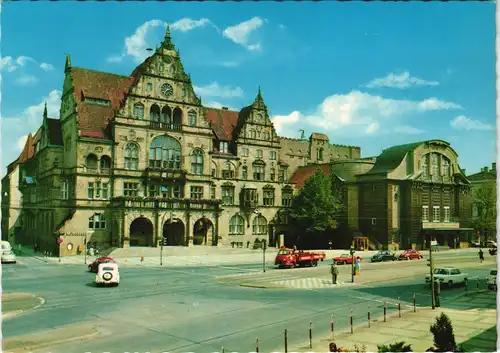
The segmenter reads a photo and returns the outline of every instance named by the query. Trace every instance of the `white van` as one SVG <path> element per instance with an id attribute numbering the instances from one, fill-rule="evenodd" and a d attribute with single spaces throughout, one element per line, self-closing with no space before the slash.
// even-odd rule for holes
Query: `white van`
<path id="1" fill-rule="evenodd" d="M 10 243 L 7 241 L 0 241 L 0 251 L 1 263 L 17 263 L 16 256 L 14 253 Z"/>
<path id="2" fill-rule="evenodd" d="M 118 286 L 120 281 L 120 276 L 118 268 L 118 264 L 114 263 L 102 263 L 98 265 L 97 275 L 96 273 L 95 281 L 96 285 L 111 285 Z"/>
<path id="3" fill-rule="evenodd" d="M 491 269 L 488 278 L 488 289 L 497 290 L 496 277 L 497 279 L 497 269 Z"/>

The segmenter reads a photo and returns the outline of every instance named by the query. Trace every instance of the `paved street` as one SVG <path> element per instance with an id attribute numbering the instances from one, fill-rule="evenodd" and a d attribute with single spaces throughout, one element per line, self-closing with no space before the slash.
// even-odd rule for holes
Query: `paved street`
<path id="1" fill-rule="evenodd" d="M 430 305 L 429 289 L 423 284 L 423 276 L 429 271 L 425 260 L 375 264 L 364 263 L 354 285 L 349 283 L 348 267 L 342 267 L 339 286 L 327 284 L 329 260 L 314 268 L 279 270 L 271 268 L 262 274 L 261 264 L 184 267 L 186 268 L 126 267 L 121 269 L 121 285 L 116 288 L 96 288 L 93 284 L 94 275 L 87 272 L 84 264 L 64 265 L 43 262 L 33 258 L 20 258 L 20 264 L 3 266 L 3 292 L 8 293 L 31 293 L 44 299 L 44 304 L 36 309 L 3 321 L 4 351 L 17 352 L 16 348 L 29 339 L 31 351 L 56 353 L 101 351 L 116 352 L 134 351 L 141 352 L 182 352 L 221 351 L 254 351 L 257 337 L 261 351 L 283 350 L 283 334 L 285 327 L 289 333 L 289 347 L 300 346 L 307 338 L 309 321 L 313 322 L 316 335 L 327 338 L 331 314 L 335 316 L 337 329 L 347 328 L 351 308 L 355 323 L 364 322 L 369 305 L 373 318 L 382 315 L 383 305 L 387 302 L 389 314 L 394 313 L 400 297 L 403 312 L 411 309 L 413 293 L 417 295 L 417 306 Z M 490 268 L 496 266 L 494 257 L 487 257 L 485 263 L 480 264 L 474 252 L 436 253 L 436 265 L 455 265 L 468 273 L 471 279 L 470 291 L 475 290 L 474 276 L 480 276 L 480 289 L 485 289 L 485 279 Z M 442 307 L 452 305 L 455 299 L 464 294 L 464 287 L 442 291 Z"/>

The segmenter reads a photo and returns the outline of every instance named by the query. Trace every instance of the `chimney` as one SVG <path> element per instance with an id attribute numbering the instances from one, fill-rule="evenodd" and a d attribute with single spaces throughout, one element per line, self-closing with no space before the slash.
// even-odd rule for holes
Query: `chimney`
<path id="1" fill-rule="evenodd" d="M 484 167 L 482 170 L 482 172 L 485 172 L 483 173 L 488 172 L 489 167 L 488 169 L 488 167 Z"/>
<path id="2" fill-rule="evenodd" d="M 228 110 L 228 107 L 222 107 L 222 110 Z"/>
<path id="3" fill-rule="evenodd" d="M 466 169 L 461 168 L 461 172 L 465 175 L 466 175 Z"/>
<path id="4" fill-rule="evenodd" d="M 496 162 L 493 162 L 492 165 L 491 171 L 496 172 Z"/>

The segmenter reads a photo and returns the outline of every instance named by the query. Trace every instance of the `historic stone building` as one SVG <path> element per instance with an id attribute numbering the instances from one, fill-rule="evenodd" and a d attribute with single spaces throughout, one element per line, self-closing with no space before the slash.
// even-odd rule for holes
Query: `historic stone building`
<path id="1" fill-rule="evenodd" d="M 354 236 L 367 237 L 372 248 L 403 248 L 412 247 L 421 249 L 428 248 L 431 241 L 436 241 L 439 245 L 456 246 L 467 246 L 471 235 L 470 221 L 471 209 L 471 192 L 470 183 L 458 164 L 458 155 L 447 142 L 439 140 L 431 140 L 390 147 L 375 158 L 367 158 L 343 162 L 338 161 L 322 166 L 311 166 L 299 168 L 290 180 L 300 187 L 318 168 L 329 175 L 334 173 L 338 181 L 340 195 L 344 199 L 345 211 L 339 218 L 339 239 L 350 241 Z"/>
<path id="2" fill-rule="evenodd" d="M 496 163 L 494 162 L 490 167 L 483 167 L 480 172 L 470 175 L 467 177 L 471 184 L 472 192 L 472 220 L 476 231 L 476 235 L 473 240 L 484 243 L 488 241 L 496 241 L 496 200 L 497 188 L 496 177 L 497 179 Z"/>
<path id="3" fill-rule="evenodd" d="M 277 213 L 290 205 L 295 188 L 289 179 L 298 167 L 324 161 L 359 159 L 360 147 L 332 145 L 324 134 L 312 134 L 309 140 L 281 138 L 277 134 L 269 118 L 269 111 L 259 90 L 253 103 L 238 112 L 204 107 L 194 92 L 190 76 L 186 74 L 168 29 L 160 47 L 128 76 L 123 76 L 73 67 L 69 55 L 66 60 L 60 116 L 57 120 L 44 116 L 44 122 L 34 138 L 34 157 L 21 164 L 20 188 L 23 193 L 23 212 L 28 222 L 21 240 L 64 255 L 79 253 L 85 240 L 95 242 L 100 246 L 156 246 L 162 241 L 171 246 L 250 244 L 257 239 L 265 239 L 272 246 L 276 245 Z M 55 240 L 59 235 L 64 241 L 58 248 Z"/>

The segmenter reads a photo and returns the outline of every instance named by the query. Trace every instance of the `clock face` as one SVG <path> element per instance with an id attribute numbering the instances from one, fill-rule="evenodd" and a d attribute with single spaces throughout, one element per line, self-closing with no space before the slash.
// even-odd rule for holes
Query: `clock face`
<path id="1" fill-rule="evenodd" d="M 171 85 L 167 84 L 163 84 L 161 87 L 161 93 L 166 97 L 170 97 L 173 93 L 173 89 Z"/>

